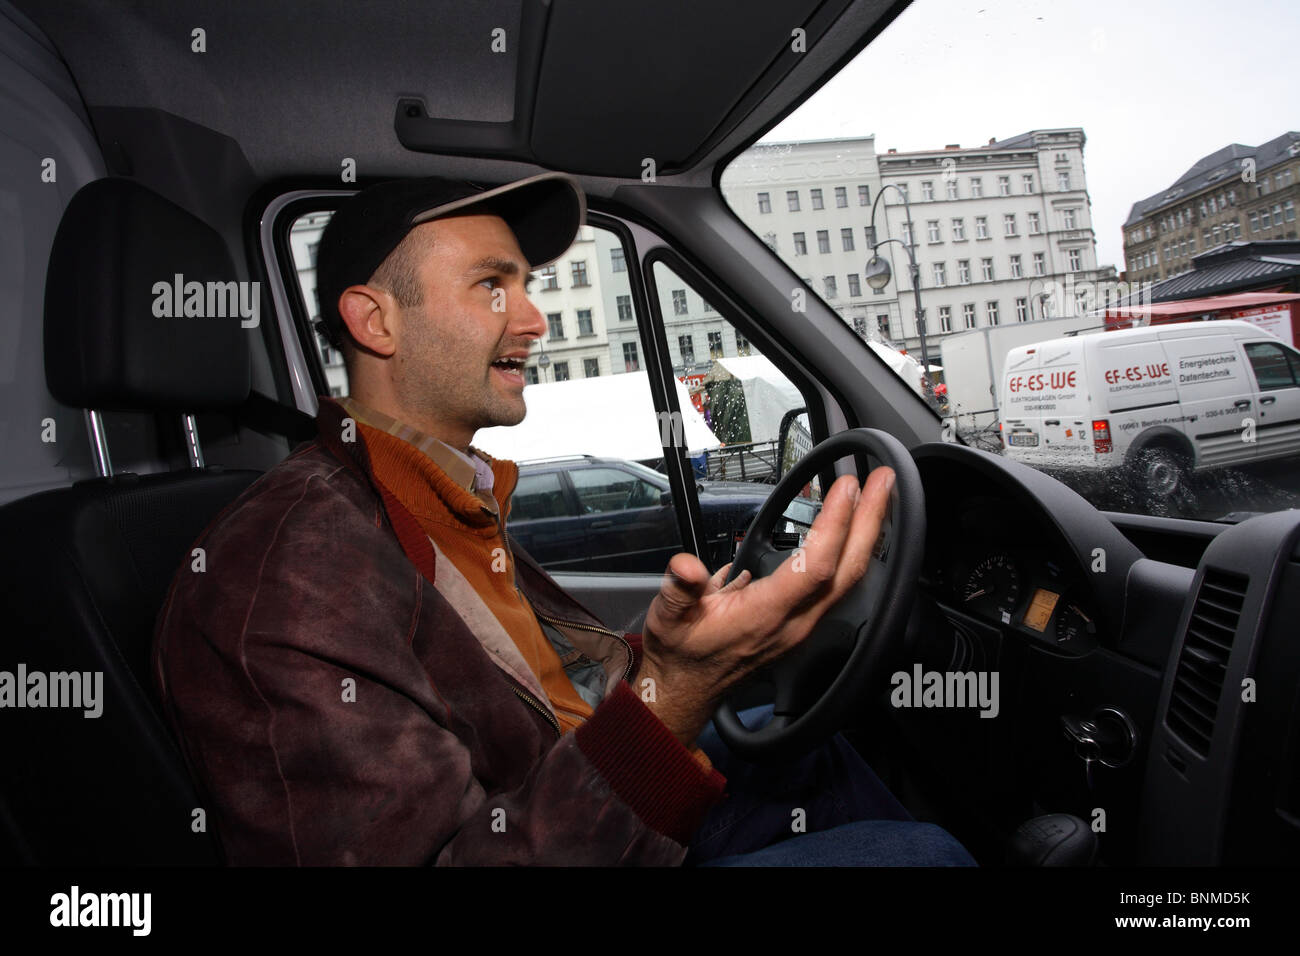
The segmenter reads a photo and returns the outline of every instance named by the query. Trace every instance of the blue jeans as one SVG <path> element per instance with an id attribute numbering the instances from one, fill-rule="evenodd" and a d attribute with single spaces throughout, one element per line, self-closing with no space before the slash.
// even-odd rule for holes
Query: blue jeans
<path id="1" fill-rule="evenodd" d="M 786 764 L 754 764 L 741 760 L 724 747 L 711 722 L 696 742 L 728 781 L 728 797 L 709 811 L 690 844 L 684 866 L 972 866 L 976 862 L 950 834 L 935 825 L 916 822 L 848 742 L 838 735 L 817 750 Z M 752 728 L 769 720 L 773 708 L 769 705 L 740 712 L 741 721 Z"/>

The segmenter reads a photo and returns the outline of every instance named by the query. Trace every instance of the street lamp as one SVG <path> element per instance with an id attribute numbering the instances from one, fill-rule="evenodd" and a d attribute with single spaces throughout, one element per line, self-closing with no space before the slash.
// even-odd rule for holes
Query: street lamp
<path id="1" fill-rule="evenodd" d="M 545 382 L 545 377 L 546 369 L 551 365 L 551 358 L 545 353 L 543 345 L 543 349 L 538 358 L 538 365 L 541 371 L 538 381 Z"/>
<path id="2" fill-rule="evenodd" d="M 910 205 L 907 192 L 895 184 L 885 184 L 878 191 L 872 210 L 869 240 L 872 254 L 865 267 L 865 277 L 867 284 L 876 290 L 884 289 L 892 277 L 892 270 L 887 260 L 879 256 L 877 252 L 879 247 L 892 242 L 900 245 L 906 250 L 909 260 L 909 271 L 915 303 L 915 316 L 921 351 L 924 380 L 929 387 L 929 367 L 925 320 L 925 312 L 922 306 L 919 285 L 920 270 L 914 253 L 915 243 L 915 231 L 910 212 Z M 878 205 L 886 189 L 894 189 L 900 194 L 904 205 L 908 231 L 911 241 L 910 245 L 898 239 L 887 238 L 879 242 L 875 241 L 876 234 L 875 219 Z"/>

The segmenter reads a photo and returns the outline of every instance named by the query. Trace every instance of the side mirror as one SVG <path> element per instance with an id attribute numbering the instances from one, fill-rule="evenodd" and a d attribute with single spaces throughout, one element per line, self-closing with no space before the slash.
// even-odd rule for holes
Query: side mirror
<path id="1" fill-rule="evenodd" d="M 659 504 L 662 506 L 671 506 L 673 499 L 671 491 L 665 491 L 660 493 Z"/>
<path id="2" fill-rule="evenodd" d="M 806 407 L 799 407 L 786 412 L 780 423 L 777 454 L 777 482 L 781 479 L 798 461 L 812 449 L 814 444 Z"/>

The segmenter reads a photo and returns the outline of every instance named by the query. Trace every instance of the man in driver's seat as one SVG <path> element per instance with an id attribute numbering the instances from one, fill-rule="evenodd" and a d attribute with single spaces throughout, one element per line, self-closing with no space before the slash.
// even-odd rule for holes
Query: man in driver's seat
<path id="1" fill-rule="evenodd" d="M 690 553 L 673 557 L 639 639 L 608 630 L 510 542 L 506 532 L 517 467 L 470 447 L 479 428 L 518 424 L 525 415 L 523 363 L 548 324 L 525 294 L 530 272 L 565 252 L 584 218 L 584 197 L 571 177 L 550 173 L 493 190 L 439 180 L 389 182 L 366 190 L 338 209 L 318 247 L 318 283 L 323 329 L 344 352 L 352 395 L 337 401 L 321 396 L 317 440 L 304 444 L 241 495 L 194 543 L 204 551 L 203 570 L 180 569 L 159 620 L 154 649 L 155 678 L 229 862 L 237 864 L 677 864 L 685 862 L 971 863 L 967 853 L 938 827 L 914 823 L 843 739 L 786 767 L 760 769 L 735 761 L 704 729 L 727 689 L 802 640 L 825 611 L 864 575 L 884 512 L 893 473 L 877 468 L 864 486 L 844 475 L 830 487 L 797 571 L 791 560 L 761 580 L 743 574 L 727 586 Z"/>

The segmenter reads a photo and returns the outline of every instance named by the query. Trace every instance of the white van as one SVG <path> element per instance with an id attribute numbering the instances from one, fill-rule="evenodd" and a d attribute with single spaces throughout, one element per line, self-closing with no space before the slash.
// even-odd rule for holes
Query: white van
<path id="1" fill-rule="evenodd" d="M 1099 472 L 1125 467 L 1138 489 L 1154 501 L 1168 501 L 1183 491 L 1190 471 L 1300 454 L 1300 354 L 1260 327 L 1241 321 L 1217 320 L 1083 334 L 1017 347 L 1008 352 L 999 392 L 1005 455 L 1047 471 Z"/>

